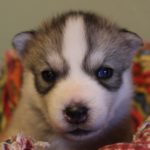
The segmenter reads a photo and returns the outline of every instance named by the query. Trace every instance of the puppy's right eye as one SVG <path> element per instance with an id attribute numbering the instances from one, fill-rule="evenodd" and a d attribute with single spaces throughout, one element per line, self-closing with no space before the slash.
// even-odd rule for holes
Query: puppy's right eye
<path id="1" fill-rule="evenodd" d="M 49 70 L 45 70 L 41 72 L 41 75 L 44 81 L 48 82 L 52 82 L 56 80 L 57 74 L 54 72 Z"/>

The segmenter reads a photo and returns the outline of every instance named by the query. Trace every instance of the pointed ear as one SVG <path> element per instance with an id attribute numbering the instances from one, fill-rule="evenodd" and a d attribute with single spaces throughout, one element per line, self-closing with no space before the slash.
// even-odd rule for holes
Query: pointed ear
<path id="1" fill-rule="evenodd" d="M 143 45 L 143 41 L 141 37 L 140 39 L 140 35 L 139 37 L 136 33 L 129 31 L 125 29 L 121 29 L 120 31 L 124 38 L 126 39 L 127 43 L 131 49 L 132 51 L 133 49 L 133 53 L 138 49 L 142 47 Z"/>
<path id="2" fill-rule="evenodd" d="M 12 41 L 12 44 L 15 49 L 19 55 L 20 56 L 22 57 L 24 55 L 27 45 L 32 38 L 34 37 L 35 33 L 35 31 L 26 31 L 28 32 L 23 32 L 19 33 L 16 35 L 14 37 Z"/>

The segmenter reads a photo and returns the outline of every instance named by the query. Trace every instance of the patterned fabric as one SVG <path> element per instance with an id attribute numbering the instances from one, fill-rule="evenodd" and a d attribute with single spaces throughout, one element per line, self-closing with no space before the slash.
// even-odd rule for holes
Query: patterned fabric
<path id="1" fill-rule="evenodd" d="M 119 143 L 111 145 L 105 146 L 99 149 L 100 150 L 150 150 L 150 116 L 147 121 L 140 127 L 138 131 L 135 135 L 132 143 Z M 52 143 L 50 144 L 46 142 L 38 141 L 33 140 L 31 137 L 25 137 L 24 135 L 20 134 L 19 134 L 15 136 L 10 138 L 5 141 L 1 143 L 2 150 L 48 150 L 50 147 Z"/>
<path id="2" fill-rule="evenodd" d="M 48 150 L 50 148 L 50 144 L 47 142 L 37 141 L 31 138 L 32 137 L 27 137 L 20 133 L 20 134 L 15 135 L 17 136 L 12 137 L 9 139 L 1 143 L 1 149 L 4 150 Z"/>
<path id="3" fill-rule="evenodd" d="M 11 50 L 6 52 L 3 64 L 1 64 L 0 81 L 0 99 L 1 97 L 0 106 L 0 131 L 2 131 L 8 124 L 12 116 L 12 113 L 16 107 L 18 103 L 20 95 L 20 89 L 22 82 L 22 70 L 23 70 L 20 59 L 17 56 L 14 52 L 14 51 Z"/>
<path id="4" fill-rule="evenodd" d="M 133 106 L 131 113 L 132 118 L 134 127 L 135 130 L 139 125 L 141 125 L 146 118 L 150 115 L 150 43 L 145 43 L 144 48 L 138 51 L 138 52 L 134 59 L 133 70 L 133 75 L 134 89 L 135 87 Z"/>
<path id="5" fill-rule="evenodd" d="M 111 145 L 106 146 L 99 149 L 100 150 L 150 150 L 150 117 L 149 117 L 142 126 L 143 127 L 140 127 L 138 131 L 135 135 L 133 139 L 133 142 L 131 143 L 119 143 Z"/>

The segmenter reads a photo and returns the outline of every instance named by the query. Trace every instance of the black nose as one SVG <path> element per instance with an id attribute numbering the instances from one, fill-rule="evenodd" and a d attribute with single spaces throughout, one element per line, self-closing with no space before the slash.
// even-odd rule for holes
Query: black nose
<path id="1" fill-rule="evenodd" d="M 78 105 L 79 106 L 70 106 L 66 107 L 66 110 L 65 108 L 64 113 L 66 121 L 72 124 L 80 124 L 85 123 L 88 117 L 88 109 L 87 107 Z"/>

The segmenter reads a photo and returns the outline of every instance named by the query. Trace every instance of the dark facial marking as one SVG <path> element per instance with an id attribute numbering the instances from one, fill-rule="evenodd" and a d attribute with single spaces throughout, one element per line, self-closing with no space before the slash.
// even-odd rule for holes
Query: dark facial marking
<path id="1" fill-rule="evenodd" d="M 93 69 L 88 70 L 90 69 L 88 68 L 85 70 L 88 75 L 90 76 L 97 82 L 101 85 L 108 90 L 113 91 L 115 91 L 119 89 L 122 83 L 122 75 L 123 71 L 118 71 L 118 70 L 114 68 L 112 69 L 113 71 L 113 73 L 110 72 L 109 74 L 111 75 L 107 75 L 110 77 L 98 77 L 97 73 L 99 68 L 95 69 L 91 70 Z M 102 66 L 104 65 L 100 66 L 100 68 L 110 68 L 107 66 Z"/>
<path id="2" fill-rule="evenodd" d="M 114 73 L 111 78 L 105 79 L 98 79 L 97 77 L 98 82 L 102 85 L 107 89 L 111 91 L 115 91 L 119 89 L 122 83 L 122 74 L 118 72 L 114 72 Z"/>
<path id="3" fill-rule="evenodd" d="M 83 62 L 83 70 L 96 81 L 101 85 L 107 89 L 111 91 L 115 91 L 119 89 L 122 83 L 122 75 L 125 70 L 130 67 L 131 61 L 129 57 L 130 53 L 125 41 L 120 37 L 119 32 L 119 27 L 116 26 L 118 25 L 113 24 L 104 18 L 98 17 L 92 14 L 90 14 L 84 16 L 84 20 L 86 29 L 86 35 L 88 46 L 88 48 L 87 53 Z M 99 63 L 99 66 L 92 67 L 92 68 L 87 64 L 90 64 L 89 60 L 90 56 L 96 51 L 101 51 L 104 55 L 104 61 Z M 113 75 L 109 78 L 97 78 L 96 74 L 97 70 L 102 67 L 106 67 L 114 69 L 113 70 Z M 96 61 L 98 60 L 94 60 L 92 61 Z"/>
<path id="4" fill-rule="evenodd" d="M 37 68 L 32 69 L 32 72 L 34 76 L 35 86 L 38 92 L 42 95 L 48 94 L 46 93 L 49 92 L 52 88 L 56 87 L 55 86 L 60 80 L 65 78 L 68 73 L 69 70 L 67 66 L 63 68 L 62 69 L 61 71 L 55 70 L 53 70 L 50 68 L 45 69 L 41 71 Z M 50 75 L 45 72 L 49 72 L 53 74 L 50 74 Z"/>

